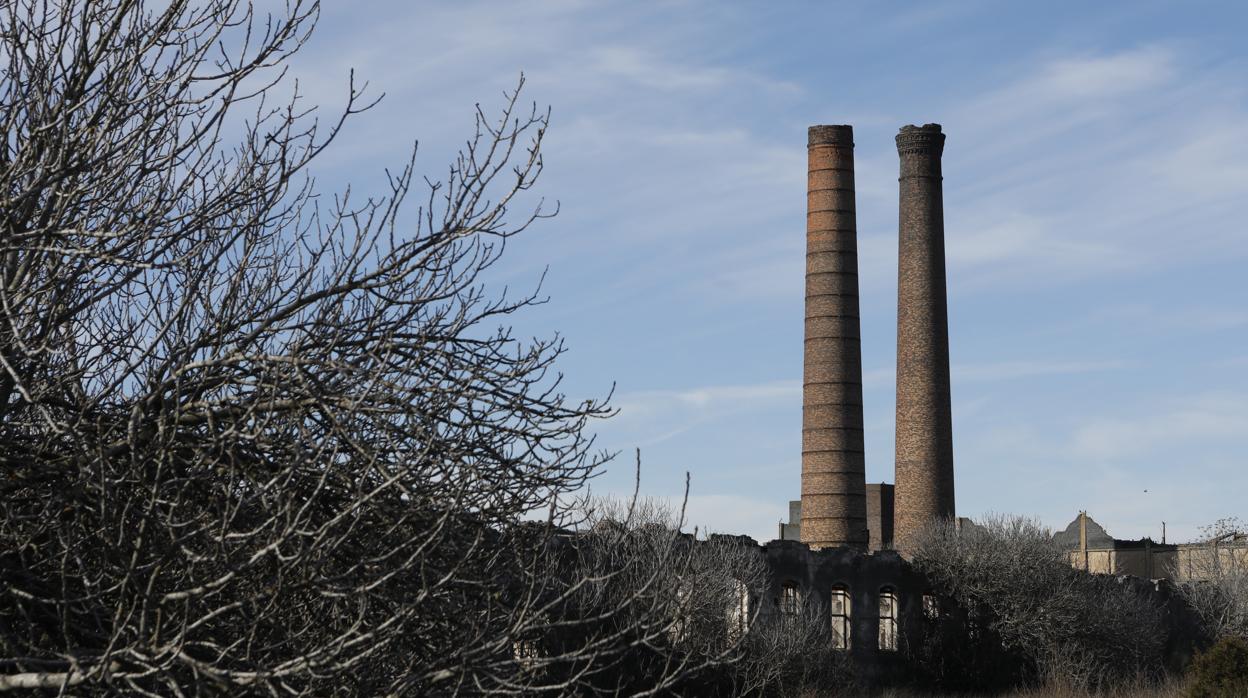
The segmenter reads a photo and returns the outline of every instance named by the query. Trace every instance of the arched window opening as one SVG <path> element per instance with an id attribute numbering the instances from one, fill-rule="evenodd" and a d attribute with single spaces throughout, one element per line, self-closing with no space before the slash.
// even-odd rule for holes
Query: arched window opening
<path id="1" fill-rule="evenodd" d="M 844 585 L 837 585 L 831 588 L 830 602 L 832 641 L 833 648 L 839 650 L 848 650 L 850 645 L 851 611 L 851 599 L 848 587 Z"/>
<path id="2" fill-rule="evenodd" d="M 673 623 L 668 627 L 668 633 L 670 640 L 674 643 L 681 643 L 688 639 L 692 613 L 691 609 L 692 598 L 684 580 L 678 578 L 675 593 L 675 602 Z"/>
<path id="3" fill-rule="evenodd" d="M 898 599 L 894 590 L 890 587 L 885 587 L 880 590 L 879 599 L 879 625 L 878 648 L 882 651 L 895 651 L 897 647 L 897 633 Z"/>
<path id="4" fill-rule="evenodd" d="M 922 609 L 925 620 L 932 622 L 938 621 L 940 617 L 940 611 L 939 598 L 933 593 L 929 591 L 923 594 L 922 599 Z"/>
<path id="5" fill-rule="evenodd" d="M 526 669 L 530 669 L 537 665 L 542 656 L 542 652 L 538 643 L 534 638 L 517 638 L 512 640 L 512 651 L 513 657 L 521 668 Z"/>
<path id="6" fill-rule="evenodd" d="M 518 666 L 525 670 L 529 670 L 540 665 L 545 654 L 541 641 L 542 632 L 549 628 L 550 620 L 545 614 L 538 613 L 521 621 L 520 626 L 513 630 L 511 645 L 512 655 Z"/>
<path id="7" fill-rule="evenodd" d="M 796 623 L 798 617 L 800 613 L 800 590 L 798 586 L 795 582 L 785 582 L 782 587 L 782 591 L 780 601 L 780 614 L 783 621 L 787 623 Z"/>
<path id="8" fill-rule="evenodd" d="M 740 580 L 733 580 L 728 611 L 728 625 L 730 637 L 735 640 L 743 636 L 749 632 L 750 612 L 750 597 L 749 590 L 746 584 Z"/>

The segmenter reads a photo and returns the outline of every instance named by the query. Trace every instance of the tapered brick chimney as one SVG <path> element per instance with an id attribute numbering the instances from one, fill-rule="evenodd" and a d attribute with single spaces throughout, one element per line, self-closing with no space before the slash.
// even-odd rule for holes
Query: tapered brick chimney
<path id="1" fill-rule="evenodd" d="M 866 514 L 861 361 L 852 126 L 843 125 L 810 126 L 808 137 L 808 193 L 802 454 L 801 540 L 814 548 L 844 546 L 865 549 L 868 541 Z"/>
<path id="2" fill-rule="evenodd" d="M 903 127 L 895 139 L 900 159 L 898 327 L 895 487 L 895 544 L 903 554 L 911 551 L 916 534 L 934 519 L 955 517 L 952 431 L 941 159 L 945 137 L 939 124 Z"/>

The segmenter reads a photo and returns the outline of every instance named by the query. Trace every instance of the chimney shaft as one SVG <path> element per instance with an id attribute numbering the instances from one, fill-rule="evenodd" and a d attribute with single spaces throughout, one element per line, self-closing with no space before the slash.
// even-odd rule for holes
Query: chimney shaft
<path id="1" fill-rule="evenodd" d="M 846 546 L 865 549 L 868 539 L 866 516 L 861 361 L 852 126 L 811 126 L 808 135 L 808 192 L 802 453 L 801 540 L 813 548 Z"/>
<path id="2" fill-rule="evenodd" d="M 920 127 L 904 126 L 896 138 L 900 164 L 899 264 L 895 488 L 895 532 L 898 550 L 911 553 L 916 534 L 934 519 L 955 517 L 953 457 L 941 159 L 945 137 L 937 123 Z"/>

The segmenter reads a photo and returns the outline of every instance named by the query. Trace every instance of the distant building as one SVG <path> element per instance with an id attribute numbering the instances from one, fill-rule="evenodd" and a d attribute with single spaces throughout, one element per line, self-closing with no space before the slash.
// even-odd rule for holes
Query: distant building
<path id="1" fill-rule="evenodd" d="M 893 550 L 893 537 L 894 485 L 887 483 L 865 485 L 867 527 L 869 535 L 868 551 L 873 552 L 885 550 Z M 802 504 L 800 500 L 790 500 L 789 505 L 789 521 L 779 523 L 779 540 L 801 541 Z"/>
<path id="2" fill-rule="evenodd" d="M 778 540 L 785 540 L 800 541 L 801 504 L 801 500 L 791 500 L 789 503 L 789 522 L 779 522 L 779 531 Z"/>
<path id="3" fill-rule="evenodd" d="M 1081 512 L 1068 526 L 1053 537 L 1068 553 L 1073 567 L 1093 573 L 1116 575 L 1130 575 L 1148 579 L 1164 579 L 1180 582 L 1207 579 L 1218 569 L 1225 569 L 1229 566 L 1240 566 L 1248 568 L 1248 534 L 1241 532 L 1230 532 L 1207 541 L 1179 544 L 1158 543 L 1147 537 L 1136 540 L 1123 540 L 1114 538 L 1085 512 Z"/>

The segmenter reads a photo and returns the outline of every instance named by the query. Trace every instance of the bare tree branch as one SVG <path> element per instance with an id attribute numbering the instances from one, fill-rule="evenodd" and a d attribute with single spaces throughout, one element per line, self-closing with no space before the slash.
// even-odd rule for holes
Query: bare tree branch
<path id="1" fill-rule="evenodd" d="M 577 563 L 594 545 L 568 545 L 566 530 L 581 519 L 570 502 L 607 456 L 595 452 L 586 425 L 611 413 L 604 400 L 570 400 L 561 390 L 559 337 L 521 341 L 509 326 L 511 316 L 543 298 L 491 293 L 482 282 L 512 237 L 557 210 L 529 197 L 543 167 L 541 147 L 550 115 L 509 92 L 498 112 L 478 106 L 472 138 L 412 215 L 403 208 L 414 183 L 415 149 L 380 196 L 320 196 L 307 169 L 351 117 L 374 103 L 351 78 L 344 110 L 326 121 L 285 81 L 284 62 L 305 43 L 319 15 L 316 1 L 289 0 L 277 15 L 263 16 L 244 1 L 18 0 L 2 5 L 0 195 L 0 689 L 41 688 L 72 694 L 213 695 L 573 694 L 618 664 L 626 649 L 664 641 L 671 597 L 653 593 L 671 580 L 655 572 L 631 594 L 611 597 L 606 590 L 663 551 L 641 545 L 590 568 Z M 648 696 L 725 655 L 717 645 L 655 668 L 633 692 Z M 536 661 L 518 646 L 558 636 L 558 653 Z M 611 600 L 588 616 L 565 613 L 587 599 Z"/>

